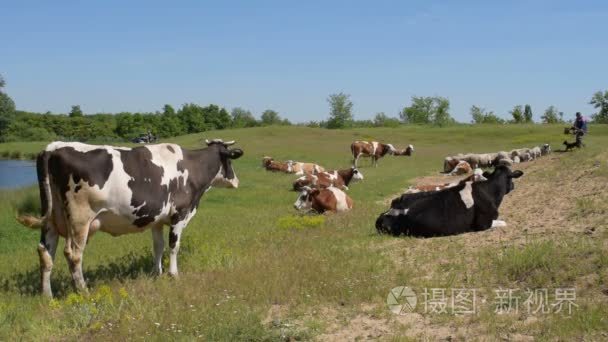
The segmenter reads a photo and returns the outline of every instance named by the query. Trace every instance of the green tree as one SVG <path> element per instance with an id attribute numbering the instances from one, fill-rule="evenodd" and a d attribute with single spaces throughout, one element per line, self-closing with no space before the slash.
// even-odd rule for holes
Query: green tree
<path id="1" fill-rule="evenodd" d="M 378 112 L 374 117 L 373 122 L 373 126 L 380 127 L 398 127 L 400 124 L 399 119 L 391 117 L 389 117 L 383 112 Z"/>
<path id="2" fill-rule="evenodd" d="M 495 115 L 493 111 L 487 111 L 483 108 L 473 105 L 470 110 L 470 113 L 472 117 L 472 123 L 477 124 L 504 124 L 504 120 L 496 115 Z"/>
<path id="3" fill-rule="evenodd" d="M 352 125 L 353 119 L 352 110 L 353 104 L 350 100 L 350 95 L 341 92 L 339 93 L 330 95 L 327 99 L 329 104 L 330 108 L 329 118 L 327 123 L 327 127 L 331 129 L 350 127 Z"/>
<path id="4" fill-rule="evenodd" d="M 251 112 L 240 107 L 236 107 L 231 111 L 232 117 L 233 127 L 237 128 L 254 127 L 258 125 L 257 121 Z"/>
<path id="5" fill-rule="evenodd" d="M 471 123 L 478 124 L 484 123 L 485 111 L 485 109 L 477 106 L 476 105 L 472 105 L 473 106 L 470 108 L 470 112 L 472 119 Z"/>
<path id="6" fill-rule="evenodd" d="M 557 108 L 554 106 L 549 106 L 544 112 L 544 113 L 541 117 L 542 123 L 549 124 L 559 123 L 563 123 L 563 112 L 559 112 Z"/>
<path id="7" fill-rule="evenodd" d="M 445 125 L 454 122 L 454 119 L 450 116 L 449 111 L 450 104 L 447 98 L 437 96 L 433 97 L 423 97 L 413 96 L 411 100 L 412 104 L 408 107 L 405 107 L 400 114 L 401 119 L 406 123 L 421 124 L 427 124 L 432 123 L 438 125 Z"/>
<path id="8" fill-rule="evenodd" d="M 283 122 L 278 112 L 275 111 L 270 109 L 267 109 L 262 113 L 261 118 L 261 124 L 266 126 L 271 125 L 281 125 Z"/>
<path id="9" fill-rule="evenodd" d="M 454 119 L 450 116 L 449 111 L 450 104 L 448 98 L 439 97 L 435 97 L 435 111 L 433 116 L 433 120 L 432 120 L 435 125 L 443 126 L 454 122 Z"/>
<path id="10" fill-rule="evenodd" d="M 211 129 L 224 129 L 230 127 L 232 124 L 232 119 L 229 113 L 224 108 L 220 108 L 219 106 L 212 104 L 208 106 L 203 108 L 204 112 L 204 117 L 205 121 Z"/>
<path id="11" fill-rule="evenodd" d="M 202 132 L 207 131 L 208 127 L 205 121 L 205 112 L 204 108 L 196 104 L 191 103 L 187 104 L 184 104 L 181 109 L 177 113 L 181 120 L 187 134 L 189 134 Z"/>
<path id="12" fill-rule="evenodd" d="M 524 123 L 524 120 L 523 109 L 521 105 L 516 105 L 510 112 L 510 113 L 513 118 L 511 122 L 514 123 Z"/>
<path id="13" fill-rule="evenodd" d="M 533 115 L 531 107 L 529 104 L 526 104 L 525 106 L 523 116 L 524 114 L 524 122 L 527 123 L 533 123 Z"/>
<path id="14" fill-rule="evenodd" d="M 593 96 L 589 103 L 594 106 L 594 108 L 598 109 L 598 112 L 592 115 L 593 120 L 597 123 L 608 123 L 608 90 L 604 91 L 605 92 L 600 91 L 596 92 Z"/>
<path id="15" fill-rule="evenodd" d="M 14 118 L 15 112 L 15 103 L 7 94 L 2 91 L 5 85 L 5 81 L 0 74 L 0 142 L 5 140 L 6 131 Z"/>
<path id="16" fill-rule="evenodd" d="M 73 117 L 71 118 L 78 117 L 82 117 L 83 115 L 83 113 L 79 105 L 73 105 L 69 113 L 69 117 Z"/>
<path id="17" fill-rule="evenodd" d="M 433 113 L 434 101 L 432 97 L 421 97 L 413 96 L 411 99 L 412 104 L 408 107 L 405 107 L 400 114 L 401 119 L 406 123 L 415 124 L 427 124 L 431 122 Z"/>
<path id="18" fill-rule="evenodd" d="M 136 135 L 138 135 L 140 130 L 136 121 L 134 115 L 128 112 L 124 112 L 116 114 L 116 134 L 124 139 L 128 139 L 132 138 Z"/>
<path id="19" fill-rule="evenodd" d="M 186 133 L 184 126 L 182 122 L 174 109 L 171 105 L 167 104 L 163 106 L 163 110 L 160 116 L 158 125 L 155 130 L 158 136 L 162 138 L 171 137 L 181 135 Z"/>
<path id="20" fill-rule="evenodd" d="M 165 104 L 163 107 L 163 111 L 162 114 L 165 115 L 176 115 L 176 112 L 174 108 L 169 104 Z"/>
<path id="21" fill-rule="evenodd" d="M 57 137 L 55 135 L 44 128 L 35 126 L 31 124 L 31 120 L 15 120 L 10 123 L 5 132 L 3 139 L 5 142 L 28 141 L 50 141 L 55 139 Z"/>

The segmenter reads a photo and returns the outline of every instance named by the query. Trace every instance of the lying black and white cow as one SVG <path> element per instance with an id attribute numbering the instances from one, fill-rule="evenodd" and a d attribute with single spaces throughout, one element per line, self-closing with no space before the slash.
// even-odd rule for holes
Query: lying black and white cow
<path id="1" fill-rule="evenodd" d="M 495 221 L 498 217 L 498 209 L 505 195 L 514 189 L 513 178 L 518 178 L 523 175 L 522 171 L 511 171 L 507 166 L 498 166 L 493 173 L 483 173 L 488 180 L 479 182 L 465 182 L 454 187 L 439 191 L 423 192 L 402 195 L 392 201 L 390 210 L 380 215 L 376 222 L 376 227 L 379 233 L 385 233 L 397 236 L 402 234 L 425 237 L 460 234 L 465 232 L 486 230 L 494 226 L 505 226 L 504 221 Z"/>
<path id="2" fill-rule="evenodd" d="M 103 231 L 115 236 L 130 233 L 138 233 L 150 228 L 152 232 L 156 273 L 162 273 L 162 256 L 164 247 L 163 226 L 170 225 L 169 241 L 170 253 L 169 274 L 178 275 L 177 256 L 182 231 L 196 213 L 201 196 L 213 186 L 237 188 L 239 183 L 230 161 L 243 155 L 243 150 L 227 148 L 235 142 L 207 141 L 207 147 L 199 150 L 186 150 L 175 144 L 161 144 L 132 148 L 87 145 L 80 143 L 53 142 L 38 156 L 37 166 L 41 203 L 42 218 L 21 217 L 19 221 L 33 228 L 40 227 L 42 231 L 38 252 L 40 259 L 42 293 L 52 297 L 50 277 L 59 235 L 66 239 L 64 251 L 76 290 L 87 290 L 82 271 L 83 252 L 88 240 L 97 231 Z"/>

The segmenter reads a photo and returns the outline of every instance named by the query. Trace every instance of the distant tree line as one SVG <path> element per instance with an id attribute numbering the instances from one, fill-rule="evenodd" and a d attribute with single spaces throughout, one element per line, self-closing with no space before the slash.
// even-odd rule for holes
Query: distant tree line
<path id="1" fill-rule="evenodd" d="M 224 108 L 213 104 L 202 106 L 192 103 L 183 104 L 178 110 L 167 104 L 160 111 L 140 113 L 123 112 L 115 114 L 102 113 L 85 115 L 81 107 L 75 104 L 67 114 L 37 113 L 16 110 L 14 101 L 3 91 L 6 83 L 0 74 L 0 142 L 62 139 L 67 140 L 107 142 L 129 140 L 149 131 L 159 138 L 166 138 L 180 135 L 232 128 L 243 128 L 273 125 L 292 125 L 290 121 L 281 117 L 279 113 L 271 109 L 265 110 L 258 119 L 248 110 L 238 107 L 229 112 Z M 327 100 L 329 107 L 329 118 L 323 122 L 312 121 L 298 125 L 333 129 L 363 127 L 396 127 L 403 124 L 421 124 L 443 126 L 457 123 L 450 114 L 450 99 L 438 96 L 427 97 L 421 96 L 412 96 L 410 105 L 406 106 L 393 117 L 387 115 L 383 112 L 376 113 L 372 120 L 355 120 L 353 114 L 353 104 L 349 95 L 341 92 L 329 96 Z M 516 105 L 509 113 L 511 119 L 506 120 L 496 115 L 493 111 L 474 105 L 470 108 L 471 124 L 514 124 L 534 122 L 531 105 Z M 592 117 L 595 123 L 608 123 L 608 91 L 597 91 L 589 103 L 599 110 Z M 564 123 L 563 113 L 554 106 L 549 106 L 540 117 L 541 123 Z"/>
<path id="2" fill-rule="evenodd" d="M 123 112 L 115 114 L 102 113 L 85 115 L 79 105 L 74 105 L 67 114 L 37 113 L 16 110 L 14 101 L 1 89 L 6 85 L 0 75 L 0 142 L 19 141 L 47 141 L 55 139 L 86 141 L 108 142 L 129 140 L 149 131 L 160 138 L 164 138 L 193 133 L 230 128 L 238 128 L 275 125 L 291 125 L 289 120 L 281 118 L 278 112 L 269 109 L 263 112 L 259 120 L 251 112 L 240 108 L 235 108 L 230 112 L 223 108 L 213 104 L 206 106 L 191 103 L 185 104 L 177 110 L 170 105 L 165 105 L 162 110 L 150 113 L 139 113 Z"/>
<path id="3" fill-rule="evenodd" d="M 259 121 L 250 112 L 237 107 L 230 113 L 225 109 L 213 104 L 204 107 L 193 103 L 189 103 L 176 110 L 170 105 L 165 105 L 161 111 L 150 113 L 139 113 L 123 112 L 115 114 L 107 114 L 103 113 L 87 115 L 83 114 L 79 106 L 72 106 L 72 110 L 67 114 L 53 114 L 49 112 L 42 114 L 16 110 L 0 112 L 0 142 L 19 141 L 30 141 L 34 140 L 45 141 L 56 139 L 83 141 L 120 141 L 129 140 L 149 131 L 159 138 L 164 138 L 193 133 L 198 133 L 210 130 L 215 130 L 272 125 L 291 125 L 289 121 L 281 118 L 277 112 L 270 110 L 265 111 Z"/>

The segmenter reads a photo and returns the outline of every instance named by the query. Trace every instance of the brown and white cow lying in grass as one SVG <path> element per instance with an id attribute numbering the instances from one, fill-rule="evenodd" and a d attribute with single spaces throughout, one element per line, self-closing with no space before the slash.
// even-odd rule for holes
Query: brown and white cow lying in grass
<path id="1" fill-rule="evenodd" d="M 353 157 L 353 166 L 357 167 L 358 159 L 362 156 L 367 157 L 371 157 L 372 165 L 377 166 L 378 159 L 379 159 L 387 154 L 394 155 L 399 155 L 410 156 L 414 150 L 413 145 L 409 145 L 406 149 L 402 150 L 398 150 L 391 144 L 385 144 L 374 141 L 369 142 L 365 141 L 356 141 L 351 144 L 351 150 Z"/>
<path id="2" fill-rule="evenodd" d="M 313 174 L 317 174 L 325 171 L 325 168 L 319 165 L 314 163 L 310 163 L 293 161 L 288 161 L 291 165 L 293 171 L 296 175 Z"/>
<path id="3" fill-rule="evenodd" d="M 307 174 L 299 178 L 294 182 L 293 187 L 295 191 L 299 191 L 306 186 L 317 188 L 326 188 L 333 186 L 344 190 L 348 190 L 348 186 L 352 180 L 353 181 L 363 180 L 363 175 L 355 166 L 348 169 L 321 172 L 315 175 L 311 174 Z"/>
<path id="4" fill-rule="evenodd" d="M 483 176 L 483 170 L 479 169 L 475 169 L 472 175 L 466 178 L 459 181 L 450 183 L 434 184 L 426 184 L 414 186 L 410 186 L 403 194 L 409 194 L 423 192 L 434 191 L 438 191 L 453 187 L 458 185 L 464 182 L 475 182 L 488 180 Z"/>
<path id="5" fill-rule="evenodd" d="M 459 162 L 449 174 L 452 175 L 462 175 L 471 173 L 473 170 L 470 164 L 466 161 L 463 160 Z"/>
<path id="6" fill-rule="evenodd" d="M 294 205 L 297 210 L 313 210 L 319 213 L 332 212 L 344 212 L 352 209 L 353 205 L 352 199 L 343 191 L 335 187 L 330 187 L 323 189 L 312 188 L 306 186 L 302 188 Z"/>
<path id="7" fill-rule="evenodd" d="M 265 156 L 262 160 L 262 165 L 266 170 L 271 171 L 278 172 L 293 173 L 291 164 L 287 162 L 282 162 L 274 161 L 272 157 Z"/>
<path id="8" fill-rule="evenodd" d="M 295 173 L 296 175 L 311 174 L 316 174 L 325 170 L 322 166 L 312 163 L 295 162 L 290 160 L 286 162 L 282 162 L 274 161 L 273 157 L 266 156 L 262 160 L 262 165 L 266 170 L 273 171 L 283 172 L 288 173 Z"/>

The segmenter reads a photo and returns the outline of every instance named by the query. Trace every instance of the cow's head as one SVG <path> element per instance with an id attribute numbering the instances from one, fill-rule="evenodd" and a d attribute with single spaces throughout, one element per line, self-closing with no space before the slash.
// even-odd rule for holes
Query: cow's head
<path id="1" fill-rule="evenodd" d="M 357 181 L 365 179 L 364 178 L 363 174 L 355 167 L 351 167 L 353 176 L 352 179 L 353 181 Z"/>
<path id="2" fill-rule="evenodd" d="M 267 168 L 270 166 L 273 160 L 273 158 L 268 156 L 266 156 L 262 158 L 262 167 Z"/>
<path id="3" fill-rule="evenodd" d="M 388 234 L 392 235 L 397 236 L 404 233 L 401 228 L 404 224 L 405 216 L 407 215 L 408 209 L 399 209 L 391 207 L 389 210 L 379 215 L 375 224 L 378 234 Z"/>
<path id="4" fill-rule="evenodd" d="M 238 178 L 235 173 L 230 160 L 240 158 L 243 154 L 242 149 L 229 149 L 229 146 L 233 145 L 235 141 L 224 142 L 220 139 L 214 139 L 212 140 L 206 140 L 206 143 L 209 148 L 216 148 L 219 154 L 221 164 L 217 174 L 213 180 L 211 185 L 217 187 L 238 188 L 239 182 Z"/>
<path id="5" fill-rule="evenodd" d="M 404 153 L 404 155 L 409 156 L 411 156 L 414 151 L 414 146 L 410 144 L 405 150 Z"/>
<path id="6" fill-rule="evenodd" d="M 549 144 L 544 144 L 541 149 L 541 155 L 545 155 L 551 153 L 551 148 Z"/>
<path id="7" fill-rule="evenodd" d="M 507 194 L 515 189 L 513 179 L 521 177 L 524 173 L 520 170 L 512 171 L 509 167 L 502 165 L 497 166 L 492 174 L 487 173 L 489 172 L 484 172 L 482 175 L 492 181 L 498 182 L 498 185 L 501 189 L 504 194 Z"/>
<path id="8" fill-rule="evenodd" d="M 481 168 L 475 168 L 473 172 L 473 181 L 476 182 L 482 181 L 486 181 L 488 180 Z"/>
<path id="9" fill-rule="evenodd" d="M 319 194 L 320 190 L 316 188 L 312 188 L 308 186 L 301 187 L 301 189 L 297 199 L 294 204 L 294 208 L 298 210 L 310 210 L 312 207 L 312 201 L 313 197 Z"/>
<path id="10" fill-rule="evenodd" d="M 448 173 L 452 171 L 459 163 L 460 162 L 460 158 L 454 157 L 446 157 L 444 161 L 444 173 Z"/>

